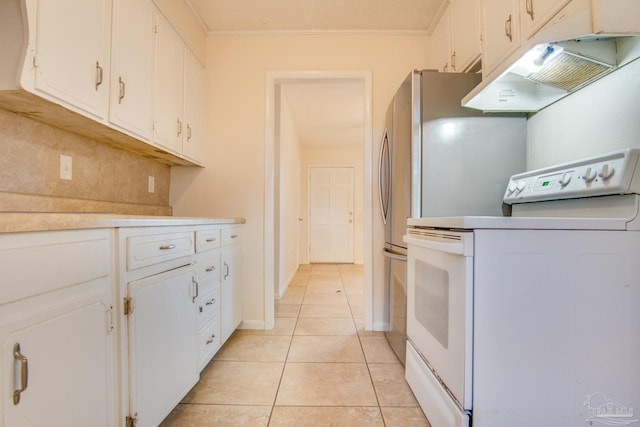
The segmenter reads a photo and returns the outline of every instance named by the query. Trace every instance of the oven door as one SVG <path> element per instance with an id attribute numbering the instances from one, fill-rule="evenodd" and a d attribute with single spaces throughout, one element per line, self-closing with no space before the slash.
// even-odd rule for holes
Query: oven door
<path id="1" fill-rule="evenodd" d="M 439 380 L 445 390 L 462 410 L 470 410 L 472 403 L 472 355 L 473 281 L 473 231 L 458 231 L 410 229 L 404 239 L 408 245 L 407 316 L 407 334 L 410 342 L 429 368 Z"/>

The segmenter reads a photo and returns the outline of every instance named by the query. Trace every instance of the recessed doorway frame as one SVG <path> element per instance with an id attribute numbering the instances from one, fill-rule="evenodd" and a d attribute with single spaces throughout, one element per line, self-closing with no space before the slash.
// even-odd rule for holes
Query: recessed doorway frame
<path id="1" fill-rule="evenodd" d="M 275 121 L 277 117 L 276 110 L 277 89 L 280 85 L 297 82 L 332 81 L 356 80 L 363 83 L 363 108 L 364 126 L 363 153 L 364 193 L 363 197 L 364 251 L 364 296 L 365 328 L 373 331 L 373 189 L 372 185 L 373 155 L 372 124 L 372 73 L 369 69 L 359 71 L 266 71 L 266 112 L 265 135 L 265 169 L 264 262 L 263 268 L 265 281 L 264 288 L 264 309 L 265 329 L 272 329 L 275 322 L 274 291 L 275 281 L 275 229 L 276 216 L 275 211 L 276 153 L 275 138 L 276 126 Z"/>

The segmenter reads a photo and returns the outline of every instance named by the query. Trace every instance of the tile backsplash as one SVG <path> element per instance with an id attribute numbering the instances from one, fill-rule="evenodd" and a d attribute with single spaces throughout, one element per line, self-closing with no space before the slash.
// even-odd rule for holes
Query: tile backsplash
<path id="1" fill-rule="evenodd" d="M 171 215 L 172 210 L 169 204 L 170 182 L 170 167 L 139 155 L 120 150 L 4 110 L 0 110 L 0 207 L 0 211 L 111 212 L 121 214 L 150 215 Z M 60 155 L 70 156 L 72 161 L 71 180 L 60 179 Z M 153 177 L 154 193 L 149 192 L 149 177 Z"/>

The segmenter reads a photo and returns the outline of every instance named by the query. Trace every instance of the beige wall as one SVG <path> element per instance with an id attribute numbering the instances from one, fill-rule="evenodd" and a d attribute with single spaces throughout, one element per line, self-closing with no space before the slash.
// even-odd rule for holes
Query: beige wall
<path id="1" fill-rule="evenodd" d="M 127 214 L 171 215 L 169 203 L 170 171 L 168 167 L 135 154 L 122 151 L 94 141 L 32 120 L 4 110 L 0 110 L 0 205 L 0 211 L 62 211 L 85 212 L 111 212 Z M 61 153 L 72 157 L 72 181 L 63 180 L 59 177 Z M 148 176 L 155 176 L 155 193 L 148 193 Z"/>
<path id="2" fill-rule="evenodd" d="M 299 177 L 300 163 L 300 142 L 286 97 L 282 96 L 280 100 L 280 126 L 276 134 L 276 143 L 279 160 L 276 165 L 277 169 L 275 173 L 279 189 L 276 193 L 276 213 L 275 218 L 279 218 L 278 225 L 275 230 L 277 246 L 276 262 L 279 264 L 278 277 L 275 283 L 274 295 L 278 298 L 283 295 L 297 270 L 299 257 L 298 248 L 299 232 L 298 228 L 300 185 Z"/>
<path id="3" fill-rule="evenodd" d="M 419 35 L 222 35 L 207 37 L 207 117 L 209 141 L 206 151 L 206 169 L 172 168 L 171 204 L 176 215 L 242 216 L 247 219 L 244 253 L 245 259 L 245 295 L 244 318 L 251 323 L 264 322 L 264 305 L 265 177 L 266 75 L 268 71 L 295 71 L 308 70 L 325 71 L 370 70 L 372 74 L 372 114 L 373 122 L 372 141 L 368 141 L 376 159 L 387 106 L 397 88 L 411 69 L 425 67 L 428 55 L 427 48 L 428 37 Z M 374 324 L 383 322 L 384 291 L 380 289 L 383 266 L 381 251 L 383 244 L 383 228 L 379 213 L 374 204 L 368 208 L 374 209 L 374 230 L 364 230 L 373 233 L 374 255 Z M 373 176 L 365 178 L 377 182 L 375 170 Z"/>

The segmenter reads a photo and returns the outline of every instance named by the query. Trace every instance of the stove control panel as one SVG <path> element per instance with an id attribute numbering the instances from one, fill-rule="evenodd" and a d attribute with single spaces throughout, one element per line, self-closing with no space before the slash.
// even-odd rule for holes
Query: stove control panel
<path id="1" fill-rule="evenodd" d="M 640 193 L 640 149 L 626 149 L 611 153 L 514 175 L 510 179 L 504 195 L 504 203 L 511 204 L 599 196 L 606 195 Z"/>

